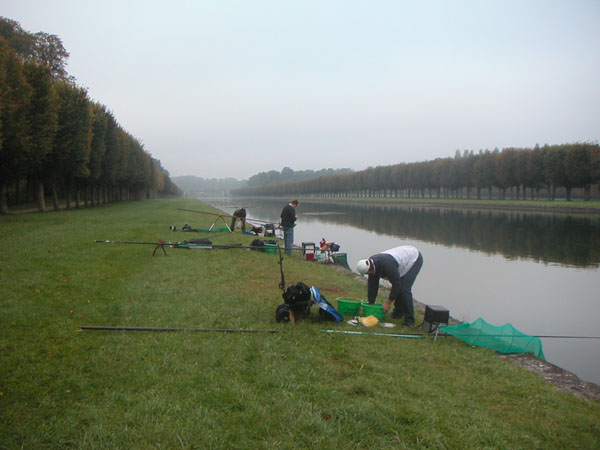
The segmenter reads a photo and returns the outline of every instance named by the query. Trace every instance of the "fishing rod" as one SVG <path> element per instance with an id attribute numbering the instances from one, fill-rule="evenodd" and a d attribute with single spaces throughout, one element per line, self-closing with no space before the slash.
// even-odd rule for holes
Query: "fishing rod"
<path id="1" fill-rule="evenodd" d="M 277 333 L 277 330 L 246 329 L 217 329 L 195 328 L 164 328 L 142 327 L 114 326 L 82 326 L 81 330 L 92 330 L 115 331 L 135 331 L 158 332 L 208 332 L 231 333 Z"/>
<path id="2" fill-rule="evenodd" d="M 156 242 L 128 241 L 96 240 L 95 243 L 115 244 L 156 245 L 152 254 L 154 256 L 159 247 L 167 257 L 165 247 L 187 249 L 209 250 L 218 249 L 240 249 L 261 250 L 266 252 L 266 249 L 264 245 L 254 245 L 246 246 L 239 244 L 211 244 L 193 243 L 167 242 L 160 240 Z M 283 291 L 285 291 L 285 278 L 283 264 L 283 257 L 281 247 L 279 244 L 269 244 L 277 247 L 278 253 L 281 280 L 278 287 Z"/>
<path id="3" fill-rule="evenodd" d="M 155 245 L 156 247 L 153 253 L 153 257 L 159 247 L 161 248 L 166 256 L 165 247 L 185 249 L 213 250 L 214 249 L 242 249 L 265 250 L 265 247 L 256 245 L 245 246 L 241 244 L 218 244 L 195 242 L 168 242 L 160 240 L 156 242 L 128 241 L 98 240 L 95 240 L 96 243 L 117 244 L 127 244 L 150 245 Z M 277 245 L 277 246 L 280 250 L 281 246 Z M 269 244 L 274 246 L 277 244 Z"/>
<path id="4" fill-rule="evenodd" d="M 489 335 L 461 335 L 467 337 L 478 337 L 480 336 L 485 338 L 489 337 L 526 338 L 530 337 L 543 338 L 574 339 L 600 339 L 600 336 L 574 336 L 552 335 L 529 335 L 525 336 L 515 335 Z M 350 334 L 372 334 L 377 335 L 381 334 L 386 335 L 391 335 L 387 333 L 356 332 L 354 331 L 328 330 L 321 330 L 322 332 Z M 401 336 L 408 337 L 415 337 L 432 336 L 432 333 L 406 333 Z M 451 337 L 449 336 L 459 337 L 446 333 L 442 331 L 445 334 L 440 334 L 436 337 Z"/>
<path id="5" fill-rule="evenodd" d="M 190 209 L 178 208 L 178 210 L 192 212 L 209 215 L 217 216 L 222 218 L 223 217 L 233 218 L 235 216 L 228 214 L 224 213 L 218 214 L 220 213 L 214 213 L 195 210 Z M 254 222 L 254 223 L 263 225 L 270 224 L 275 224 L 275 222 L 271 221 L 262 221 L 258 219 L 249 219 L 245 218 L 244 220 L 247 222 Z"/>
<path id="6" fill-rule="evenodd" d="M 390 337 L 411 338 L 416 339 L 424 337 L 420 334 L 410 334 L 412 333 L 404 334 L 394 334 L 390 333 L 370 332 L 350 331 L 340 330 L 320 330 L 321 332 L 330 333 L 336 333 L 352 335 L 364 335 L 385 336 Z"/>

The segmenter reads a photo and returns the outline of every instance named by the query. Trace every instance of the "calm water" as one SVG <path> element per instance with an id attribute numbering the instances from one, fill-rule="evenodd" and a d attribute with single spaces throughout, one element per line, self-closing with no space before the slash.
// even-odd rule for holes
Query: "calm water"
<path id="1" fill-rule="evenodd" d="M 600 336 L 600 216 L 592 218 L 525 213 L 484 212 L 418 208 L 328 204 L 304 202 L 297 209 L 299 217 L 295 231 L 295 243 L 318 242 L 323 238 L 338 243 L 347 255 L 351 268 L 360 259 L 397 245 L 410 244 L 419 248 L 424 256 L 424 266 L 413 288 L 414 297 L 425 304 L 443 305 L 448 308 L 452 316 L 463 321 L 472 321 L 480 317 L 495 325 L 510 323 L 526 334 L 540 335 Z M 600 384 L 600 340 L 543 338 L 543 350 L 548 361 L 573 372 L 585 380 Z M 244 200 L 250 218 L 277 222 L 284 202 L 260 199 Z M 213 201 L 212 205 L 229 213 L 240 203 Z"/>

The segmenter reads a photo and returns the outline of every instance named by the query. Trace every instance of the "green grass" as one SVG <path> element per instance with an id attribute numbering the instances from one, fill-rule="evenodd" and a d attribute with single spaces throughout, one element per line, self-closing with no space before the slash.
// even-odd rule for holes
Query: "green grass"
<path id="1" fill-rule="evenodd" d="M 181 211 L 176 208 L 210 210 L 192 199 L 146 201 L 72 211 L 0 216 L 0 324 L 0 448 L 79 448 L 92 449 L 199 448 L 313 448 L 318 449 L 411 448 L 597 448 L 600 444 L 600 404 L 560 393 L 537 376 L 512 365 L 485 349 L 473 348 L 453 339 L 407 339 L 321 333 L 322 328 L 349 329 L 349 325 L 322 324 L 314 306 L 311 317 L 293 325 L 274 322 L 275 307 L 282 303 L 278 257 L 245 250 L 170 250 L 152 257 L 153 246 L 94 243 L 96 239 L 148 241 L 188 239 L 198 234 L 170 232 L 168 225 L 209 227 L 215 217 Z M 366 287 L 349 274 L 293 256 L 284 258 L 286 282 L 316 285 L 332 303 L 336 297 L 364 298 Z M 171 333 L 80 331 L 82 325 L 275 329 L 276 334 Z M 214 243 L 250 243 L 253 237 L 236 234 L 210 234 Z"/>

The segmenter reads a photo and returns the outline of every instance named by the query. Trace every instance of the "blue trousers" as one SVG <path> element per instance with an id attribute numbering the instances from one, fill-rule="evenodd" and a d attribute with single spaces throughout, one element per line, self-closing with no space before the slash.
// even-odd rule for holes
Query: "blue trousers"
<path id="1" fill-rule="evenodd" d="M 290 255 L 291 256 L 294 237 L 294 231 L 293 227 L 282 227 L 284 236 L 285 254 Z"/>
<path id="2" fill-rule="evenodd" d="M 407 319 L 413 321 L 415 320 L 414 315 L 414 308 L 412 292 L 412 287 L 423 264 L 423 256 L 419 251 L 419 256 L 414 264 L 404 277 L 400 278 L 402 283 L 399 295 L 394 302 L 395 306 L 394 315 L 402 315 L 405 320 Z"/>

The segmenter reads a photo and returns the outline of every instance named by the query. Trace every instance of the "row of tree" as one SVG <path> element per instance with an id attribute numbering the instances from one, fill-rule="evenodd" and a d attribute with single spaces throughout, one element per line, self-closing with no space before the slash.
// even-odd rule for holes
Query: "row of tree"
<path id="1" fill-rule="evenodd" d="M 526 199 L 528 190 L 530 199 L 544 197 L 554 200 L 558 189 L 562 189 L 567 200 L 571 199 L 573 188 L 581 188 L 585 201 L 590 199 L 592 187 L 600 182 L 600 148 L 598 143 L 575 143 L 529 148 L 510 148 L 480 151 L 457 151 L 454 158 L 440 158 L 429 161 L 382 166 L 355 172 L 322 177 L 307 181 L 296 181 L 273 185 L 249 187 L 235 191 L 235 195 L 285 195 L 289 196 L 304 195 L 335 197 L 401 197 L 474 198 L 507 198 L 507 192 L 511 192 L 511 198 Z"/>
<path id="2" fill-rule="evenodd" d="M 40 33 L 32 34 L 23 30 L 18 22 L 0 16 L 0 213 L 7 213 L 7 194 L 9 186 L 18 186 L 25 180 L 35 186 L 38 210 L 45 211 L 45 190 L 50 190 L 55 210 L 59 208 L 59 191 L 69 209 L 73 200 L 78 207 L 82 199 L 88 205 L 127 199 L 140 199 L 162 194 L 172 195 L 180 193 L 158 161 L 145 151 L 142 143 L 122 128 L 105 106 L 90 100 L 85 89 L 78 86 L 65 70 L 68 54 L 57 36 Z"/>
<path id="3" fill-rule="evenodd" d="M 330 168 L 317 170 L 304 170 L 296 171 L 288 167 L 284 167 L 281 171 L 272 170 L 267 172 L 261 172 L 248 178 L 247 187 L 253 187 L 278 184 L 294 181 L 304 181 L 327 176 L 352 172 L 350 168 L 334 169 Z"/>

